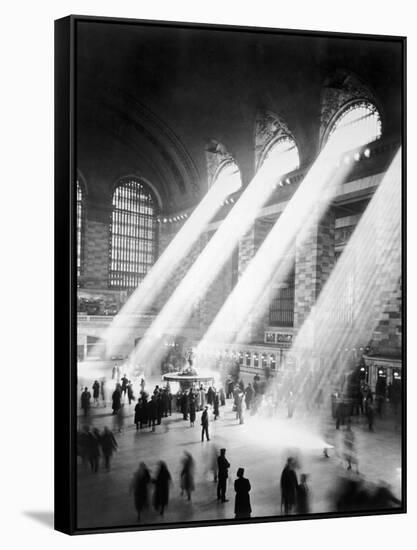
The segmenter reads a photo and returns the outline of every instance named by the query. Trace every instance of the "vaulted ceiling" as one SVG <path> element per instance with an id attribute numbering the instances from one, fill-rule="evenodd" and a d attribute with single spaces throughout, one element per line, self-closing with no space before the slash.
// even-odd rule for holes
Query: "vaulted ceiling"
<path id="1" fill-rule="evenodd" d="M 272 110 L 284 120 L 297 140 L 302 163 L 314 159 L 319 143 L 321 99 L 326 79 L 332 72 L 341 69 L 354 73 L 373 90 L 385 118 L 385 133 L 399 133 L 401 118 L 401 46 L 399 42 L 280 34 L 215 29 L 100 22 L 77 22 L 77 164 L 86 179 L 92 197 L 99 202 L 119 177 L 129 174 L 141 175 L 154 185 L 161 197 L 164 209 L 168 212 L 192 206 L 207 189 L 206 144 L 210 138 L 223 142 L 240 167 L 244 184 L 248 182 L 254 173 L 254 134 L 256 115 L 259 110 Z"/>

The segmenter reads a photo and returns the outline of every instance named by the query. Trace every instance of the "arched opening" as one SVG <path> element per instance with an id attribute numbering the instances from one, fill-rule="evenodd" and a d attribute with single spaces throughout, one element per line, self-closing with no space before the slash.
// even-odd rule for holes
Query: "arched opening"
<path id="1" fill-rule="evenodd" d="M 138 178 L 128 177 L 120 180 L 113 193 L 111 226 L 110 231 L 110 257 L 109 284 L 110 288 L 133 289 L 138 286 L 154 263 L 156 254 L 156 201 L 150 189 L 145 182 Z"/>

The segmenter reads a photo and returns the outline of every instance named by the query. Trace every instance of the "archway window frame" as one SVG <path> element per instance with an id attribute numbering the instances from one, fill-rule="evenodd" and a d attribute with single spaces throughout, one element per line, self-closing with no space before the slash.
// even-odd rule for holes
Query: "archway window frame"
<path id="1" fill-rule="evenodd" d="M 158 248 L 157 217 L 160 205 L 160 198 L 146 179 L 136 175 L 129 175 L 119 178 L 113 187 L 109 234 L 109 289 L 133 291 L 141 282 L 156 261 Z"/>
<path id="2" fill-rule="evenodd" d="M 257 166 L 257 172 L 261 169 L 268 157 L 276 146 L 280 143 L 286 141 L 292 143 L 297 153 L 298 159 L 296 165 L 290 169 L 285 171 L 282 175 L 288 174 L 295 171 L 299 169 L 301 165 L 300 156 L 300 151 L 296 140 L 294 136 L 290 133 L 285 132 L 273 137 L 266 145 L 263 150 L 259 158 Z"/>
<path id="3" fill-rule="evenodd" d="M 331 136 L 336 130 L 337 121 L 342 121 L 345 116 L 350 112 L 361 107 L 369 107 L 369 110 L 377 115 L 379 126 L 379 135 L 377 135 L 371 139 L 366 143 L 358 144 L 358 147 L 370 144 L 382 138 L 383 134 L 384 125 L 382 113 L 380 108 L 375 101 L 365 97 L 353 99 L 343 104 L 332 117 L 327 126 L 322 139 L 321 148 L 323 148 L 328 142 Z M 352 147 L 353 150 L 355 147 Z"/>
<path id="4" fill-rule="evenodd" d="M 211 187 L 222 177 L 222 172 L 223 172 L 230 167 L 235 168 L 239 175 L 240 183 L 240 188 L 229 194 L 232 195 L 242 189 L 242 180 L 240 168 L 236 162 L 233 158 L 229 158 L 222 161 L 217 168 L 215 173 L 213 177 Z"/>

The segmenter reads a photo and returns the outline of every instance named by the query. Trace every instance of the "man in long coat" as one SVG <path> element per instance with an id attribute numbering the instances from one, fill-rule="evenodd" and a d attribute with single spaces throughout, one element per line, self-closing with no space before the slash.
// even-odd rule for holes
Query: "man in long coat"
<path id="1" fill-rule="evenodd" d="M 226 450 L 224 448 L 220 450 L 220 455 L 217 460 L 218 466 L 218 476 L 217 495 L 217 499 L 223 502 L 227 502 L 226 495 L 226 488 L 228 475 L 228 471 L 230 464 L 225 456 Z"/>
<path id="2" fill-rule="evenodd" d="M 90 408 L 90 403 L 91 395 L 86 386 L 85 388 L 81 395 L 81 408 L 82 408 L 84 412 L 84 416 L 87 416 Z"/>

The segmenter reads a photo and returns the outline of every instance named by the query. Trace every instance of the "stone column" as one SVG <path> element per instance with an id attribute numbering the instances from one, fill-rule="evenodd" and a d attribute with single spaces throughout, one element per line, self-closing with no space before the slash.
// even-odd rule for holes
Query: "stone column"
<path id="1" fill-rule="evenodd" d="M 243 275 L 244 271 L 259 249 L 265 238 L 271 229 L 274 222 L 270 220 L 260 218 L 255 221 L 249 230 L 241 239 L 239 243 L 239 255 L 238 268 L 239 278 Z M 264 331 L 268 324 L 269 318 L 269 312 L 262 308 L 256 309 L 256 306 L 247 322 L 247 329 L 244 338 L 245 342 L 264 342 Z"/>
<path id="2" fill-rule="evenodd" d="M 324 215 L 305 231 L 296 238 L 295 283 L 294 316 L 294 328 L 299 329 L 307 318 L 333 268 L 335 261 L 334 239 L 335 235 L 335 218 L 333 210 L 329 209 Z"/>
<path id="3" fill-rule="evenodd" d="M 92 204 L 87 204 L 85 220 L 84 247 L 84 271 L 80 281 L 83 288 L 108 288 L 109 276 L 109 236 L 110 216 L 108 210 L 103 208 L 95 208 Z"/>

